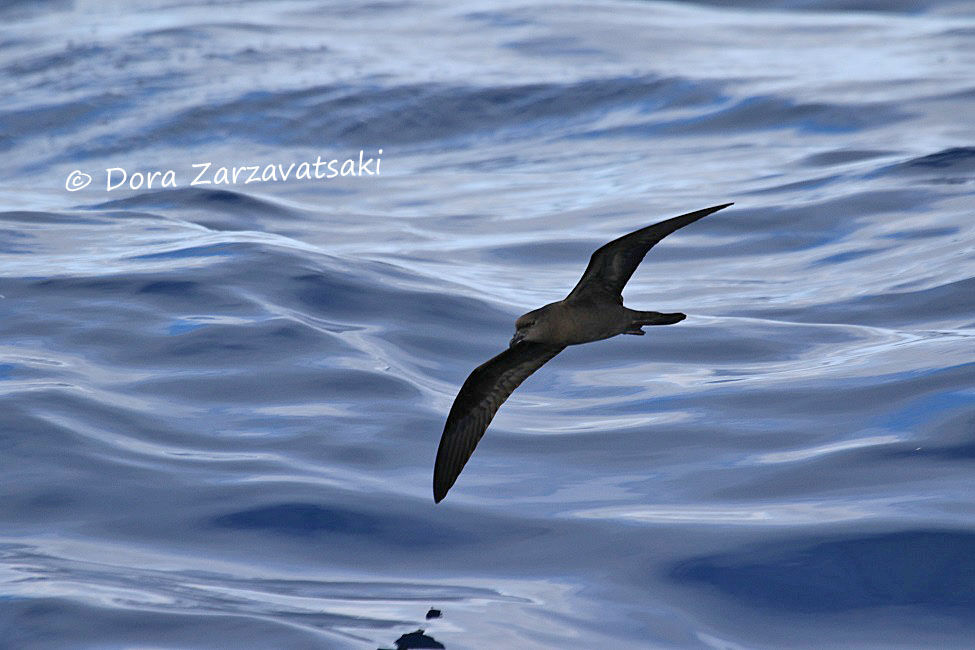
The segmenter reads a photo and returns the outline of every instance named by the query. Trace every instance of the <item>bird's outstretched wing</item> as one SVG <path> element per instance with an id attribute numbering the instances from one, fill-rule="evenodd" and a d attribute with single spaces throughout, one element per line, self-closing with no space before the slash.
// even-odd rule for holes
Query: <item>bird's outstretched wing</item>
<path id="1" fill-rule="evenodd" d="M 456 480 L 497 411 L 514 390 L 531 374 L 563 350 L 565 346 L 555 346 L 529 342 L 520 342 L 476 368 L 463 384 L 449 412 L 437 454 L 433 481 L 434 501 L 440 503 Z"/>
<path id="2" fill-rule="evenodd" d="M 607 243 L 594 252 L 582 277 L 565 300 L 571 300 L 586 296 L 597 296 L 603 298 L 611 298 L 622 304 L 622 290 L 651 247 L 673 232 L 699 219 L 731 205 L 729 203 L 707 208 L 675 217 L 638 230 Z"/>

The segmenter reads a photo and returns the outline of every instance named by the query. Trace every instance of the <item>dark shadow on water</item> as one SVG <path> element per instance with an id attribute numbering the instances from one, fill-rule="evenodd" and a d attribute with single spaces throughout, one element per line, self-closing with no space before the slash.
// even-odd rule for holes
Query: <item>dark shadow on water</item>
<path id="1" fill-rule="evenodd" d="M 970 182 L 975 171 L 975 147 L 955 147 L 946 149 L 926 155 L 916 157 L 890 165 L 885 166 L 866 175 L 866 178 L 872 178 L 892 176 L 905 177 L 925 177 L 929 179 L 937 179 L 943 182 L 952 182 L 963 183 Z"/>
<path id="2" fill-rule="evenodd" d="M 394 642 L 395 650 L 418 649 L 439 649 L 444 650 L 445 646 L 434 639 L 433 637 L 426 635 L 424 629 L 418 629 L 416 631 L 402 635 Z M 377 650 L 392 650 L 381 648 Z"/>
<path id="3" fill-rule="evenodd" d="M 444 645 L 431 636 L 426 634 L 425 630 L 421 628 L 409 633 L 405 633 L 393 642 L 395 650 L 418 649 L 445 649 Z M 440 618 L 443 615 L 440 609 L 430 608 L 425 617 L 428 620 Z M 379 648 L 376 650 L 393 650 L 386 648 Z"/>
<path id="4" fill-rule="evenodd" d="M 325 507 L 312 504 L 290 503 L 250 509 L 220 516 L 214 519 L 214 524 L 220 527 L 239 529 L 258 529 L 280 534 L 305 536 L 323 532 L 334 532 L 371 535 L 378 532 L 381 522 L 376 518 L 343 509 Z"/>
<path id="5" fill-rule="evenodd" d="M 950 530 L 915 530 L 883 534 L 826 538 L 819 541 L 802 541 L 789 545 L 781 542 L 748 548 L 732 553 L 693 558 L 674 565 L 668 573 L 669 578 L 678 583 L 707 585 L 743 605 L 764 609 L 812 613 L 834 613 L 877 607 L 906 607 L 957 617 L 969 626 L 975 626 L 975 533 Z"/>
<path id="6" fill-rule="evenodd" d="M 211 523 L 217 527 L 238 530 L 249 530 L 287 536 L 308 537 L 332 534 L 363 537 L 373 541 L 382 540 L 397 546 L 422 546 L 470 543 L 472 536 L 463 532 L 427 522 L 418 521 L 414 518 L 383 513 L 373 513 L 332 506 L 327 506 L 308 503 L 281 503 L 248 509 L 213 517 Z"/>

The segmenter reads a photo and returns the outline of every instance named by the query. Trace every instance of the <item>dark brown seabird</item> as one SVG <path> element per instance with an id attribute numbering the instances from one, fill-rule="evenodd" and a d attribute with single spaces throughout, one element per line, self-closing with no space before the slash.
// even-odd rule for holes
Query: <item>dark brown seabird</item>
<path id="1" fill-rule="evenodd" d="M 622 290 L 651 247 L 676 230 L 732 204 L 728 203 L 678 216 L 638 230 L 607 243 L 594 253 L 582 277 L 566 298 L 526 313 L 517 319 L 515 334 L 508 349 L 476 368 L 463 384 L 449 412 L 438 450 L 433 477 L 434 501 L 439 503 L 453 485 L 500 406 L 525 379 L 569 345 L 586 343 L 624 334 L 643 335 L 642 326 L 674 324 L 684 319 L 686 314 L 631 310 L 623 305 Z"/>

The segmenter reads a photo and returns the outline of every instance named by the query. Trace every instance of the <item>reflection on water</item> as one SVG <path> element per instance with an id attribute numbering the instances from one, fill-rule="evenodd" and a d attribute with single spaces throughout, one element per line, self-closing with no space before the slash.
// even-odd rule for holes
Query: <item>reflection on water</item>
<path id="1" fill-rule="evenodd" d="M 607 518 L 646 523 L 693 523 L 713 525 L 721 524 L 758 525 L 787 525 L 818 524 L 864 518 L 878 515 L 877 509 L 868 507 L 875 504 L 857 502 L 844 505 L 815 503 L 801 504 L 778 504 L 739 506 L 726 505 L 700 506 L 691 505 L 679 507 L 662 505 L 642 508 L 607 508 L 574 513 L 575 516 L 587 518 Z"/>

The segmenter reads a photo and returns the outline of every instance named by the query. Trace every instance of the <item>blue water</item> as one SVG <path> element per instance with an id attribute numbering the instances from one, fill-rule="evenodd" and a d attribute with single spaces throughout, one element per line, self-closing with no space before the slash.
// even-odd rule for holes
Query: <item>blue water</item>
<path id="1" fill-rule="evenodd" d="M 975 628 L 975 15 L 971 3 L 790 0 L 731 10 L 722 2 L 257 2 L 237 3 L 7 2 L 0 15 L 0 647 L 15 649 L 110 648 L 394 648 L 578 648 L 971 647 Z M 468 372 L 506 346 L 518 314 L 566 295 L 600 244 L 657 220 L 728 200 L 737 204 L 675 234 L 653 250 L 625 290 L 630 307 L 688 313 L 683 323 L 566 350 L 527 381 L 503 407 L 448 498 L 433 505 L 431 470 L 446 413 Z M 287 181 L 216 183 L 219 168 L 293 164 Z M 380 161 L 380 173 L 307 177 L 314 161 L 359 159 Z M 191 184 L 206 162 L 210 185 Z"/>

